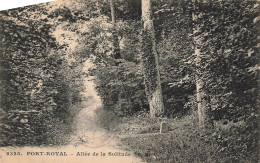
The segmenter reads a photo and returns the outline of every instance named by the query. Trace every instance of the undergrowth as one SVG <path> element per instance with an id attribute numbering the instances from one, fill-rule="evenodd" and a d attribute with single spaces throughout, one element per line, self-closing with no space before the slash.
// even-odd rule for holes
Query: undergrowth
<path id="1" fill-rule="evenodd" d="M 214 127 L 203 132 L 197 127 L 198 122 L 196 113 L 195 112 L 191 114 L 183 117 L 182 118 L 168 119 L 163 120 L 167 122 L 168 126 L 168 132 L 161 134 L 154 134 L 159 132 L 159 125 L 162 120 L 157 119 L 151 119 L 146 117 L 134 116 L 136 117 L 121 118 L 120 122 L 117 126 L 117 134 L 126 136 L 120 139 L 120 145 L 127 150 L 130 150 L 134 152 L 136 156 L 141 157 L 145 162 L 164 163 L 173 163 L 204 162 L 208 163 L 221 162 L 242 162 L 240 163 L 249 162 L 258 162 L 258 145 L 257 147 L 258 137 L 257 126 L 248 123 L 243 121 L 235 122 L 230 122 L 216 121 Z M 113 119 L 110 114 L 107 118 L 106 123 L 109 124 L 109 119 L 114 121 L 115 117 Z M 102 117 L 106 117 L 105 113 Z"/>

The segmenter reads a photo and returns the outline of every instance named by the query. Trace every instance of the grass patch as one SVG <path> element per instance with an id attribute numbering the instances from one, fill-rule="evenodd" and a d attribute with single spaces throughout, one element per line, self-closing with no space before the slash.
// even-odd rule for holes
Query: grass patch
<path id="1" fill-rule="evenodd" d="M 211 163 L 218 162 L 257 162 L 258 160 L 257 142 L 256 133 L 254 134 L 249 128 L 244 125 L 224 124 L 226 125 L 219 124 L 213 129 L 202 135 L 198 128 L 196 114 L 192 114 L 179 119 L 167 119 L 170 131 L 164 134 L 151 134 L 153 133 L 158 133 L 159 123 L 161 121 L 154 119 L 133 117 L 124 119 L 118 127 L 120 128 L 119 133 L 125 135 L 129 134 L 129 137 L 121 138 L 121 145 L 127 150 L 134 151 L 135 155 L 141 157 L 144 161 L 149 162 L 168 163 L 172 162 L 176 163 L 193 162 L 207 162 Z M 143 134 L 145 135 L 134 136 L 130 136 L 130 134 Z M 150 135 L 146 133 L 151 133 Z"/>
<path id="2" fill-rule="evenodd" d="M 227 163 L 238 162 L 245 163 L 249 162 L 256 163 L 258 162 L 258 148 L 257 144 L 258 140 L 258 129 L 255 123 L 251 124 L 243 121 L 234 122 L 224 121 L 217 121 L 212 129 L 208 130 L 205 132 L 201 132 L 198 126 L 198 121 L 196 112 L 192 113 L 181 118 L 169 119 L 162 120 L 167 122 L 168 129 L 168 133 L 159 134 L 159 128 L 161 121 L 160 119 L 153 119 L 145 117 L 136 116 L 119 118 L 112 113 L 99 108 L 97 111 L 97 115 L 100 122 L 103 127 L 108 126 L 106 127 L 114 126 L 114 130 L 119 136 L 119 145 L 126 150 L 132 151 L 143 160 L 150 163 L 178 163 L 195 162 L 199 163 L 203 162 L 208 163 L 223 162 Z M 256 120 L 252 120 L 254 123 Z"/>

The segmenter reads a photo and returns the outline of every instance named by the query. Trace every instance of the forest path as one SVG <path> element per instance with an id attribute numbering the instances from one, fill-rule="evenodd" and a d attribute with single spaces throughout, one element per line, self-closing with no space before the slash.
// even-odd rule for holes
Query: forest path
<path id="1" fill-rule="evenodd" d="M 45 147 L 41 146 L 37 147 L 6 148 L 1 148 L 0 153 L 0 163 L 12 162 L 13 163 L 20 163 L 24 162 L 29 163 L 54 163 L 52 162 L 61 163 L 102 163 L 106 162 L 121 163 L 138 163 L 142 162 L 139 158 L 135 157 L 134 154 L 129 151 L 122 150 L 117 144 L 117 139 L 114 133 L 108 131 L 102 128 L 98 125 L 98 121 L 95 115 L 95 110 L 101 106 L 101 101 L 94 87 L 94 83 L 88 79 L 86 79 L 85 84 L 87 92 L 86 92 L 85 96 L 91 96 L 94 98 L 83 104 L 84 108 L 83 108 L 75 119 L 75 132 L 69 141 L 69 145 L 58 147 Z M 3 154 L 7 152 L 19 152 L 23 155 L 15 156 L 8 156 L 5 154 Z"/>
<path id="2" fill-rule="evenodd" d="M 139 158 L 135 157 L 134 154 L 129 151 L 122 150 L 119 146 L 117 146 L 115 133 L 109 131 L 100 127 L 98 123 L 97 117 L 95 115 L 95 111 L 100 105 L 97 103 L 92 105 L 81 110 L 77 118 L 76 127 L 77 125 L 77 134 L 72 138 L 71 145 L 75 149 L 79 152 L 85 152 L 90 153 L 90 156 L 80 156 L 84 158 L 89 157 L 87 160 L 89 162 L 105 162 L 122 163 L 120 162 L 129 163 L 138 163 L 142 161 Z M 93 153 L 98 153 L 98 156 L 93 156 Z M 105 152 L 105 155 L 101 156 L 101 151 L 103 155 Z"/>
<path id="3" fill-rule="evenodd" d="M 75 152 L 73 153 L 81 152 L 85 152 L 90 153 L 90 156 L 76 156 L 77 162 L 80 162 L 82 159 L 82 162 L 105 162 L 122 163 L 120 162 L 129 163 L 138 163 L 142 161 L 139 158 L 135 157 L 133 153 L 126 151 L 122 150 L 117 144 L 117 139 L 114 133 L 100 127 L 97 117 L 95 114 L 96 109 L 102 106 L 101 100 L 95 88 L 95 85 L 93 81 L 93 77 L 89 76 L 85 79 L 84 84 L 87 91 L 82 94 L 86 97 L 90 96 L 93 97 L 85 103 L 83 101 L 83 106 L 86 106 L 80 112 L 75 120 L 76 132 L 72 138 L 70 144 L 67 148 L 73 149 Z M 92 67 L 94 66 L 89 60 L 84 64 L 84 68 L 86 72 Z M 101 156 L 101 152 L 106 154 L 106 156 Z M 93 156 L 93 153 L 98 153 L 98 156 Z M 128 156 L 121 156 L 126 155 Z"/>
<path id="4" fill-rule="evenodd" d="M 0 163 L 12 162 L 13 163 L 19 163 L 23 162 L 30 163 L 51 163 L 55 162 L 60 163 L 102 163 L 106 162 L 121 163 L 138 163 L 142 162 L 140 158 L 135 157 L 133 153 L 129 151 L 122 150 L 117 144 L 117 140 L 115 134 L 99 127 L 98 122 L 95 115 L 95 109 L 100 105 L 94 104 L 84 108 L 83 108 L 76 119 L 76 123 L 77 129 L 76 134 L 72 137 L 69 145 L 58 147 L 32 147 L 10 148 L 4 148 L 0 151 L 2 158 L 0 158 Z M 7 152 L 19 152 L 23 155 L 17 156 L 8 156 L 3 153 Z"/>

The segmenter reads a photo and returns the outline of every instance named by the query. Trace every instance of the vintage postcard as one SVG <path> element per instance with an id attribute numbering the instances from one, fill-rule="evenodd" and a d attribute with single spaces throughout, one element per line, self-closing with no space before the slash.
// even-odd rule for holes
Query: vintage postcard
<path id="1" fill-rule="evenodd" d="M 259 99 L 259 64 L 260 0 L 254 0 L 66 0 L 20 1 L 10 0 L 10 3 L 1 2 L 0 19 L 0 163 L 104 163 L 108 162 L 119 163 L 170 163 L 259 162 L 258 141 Z"/>

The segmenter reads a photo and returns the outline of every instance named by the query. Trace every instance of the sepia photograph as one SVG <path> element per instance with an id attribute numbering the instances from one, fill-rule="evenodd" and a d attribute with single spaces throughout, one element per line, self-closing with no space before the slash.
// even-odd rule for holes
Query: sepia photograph
<path id="1" fill-rule="evenodd" d="M 0 9 L 0 163 L 134 163 L 259 163 L 259 108 L 260 102 L 259 91 L 260 7 L 260 0 L 48 0 L 37 0 L 35 3 Z"/>

